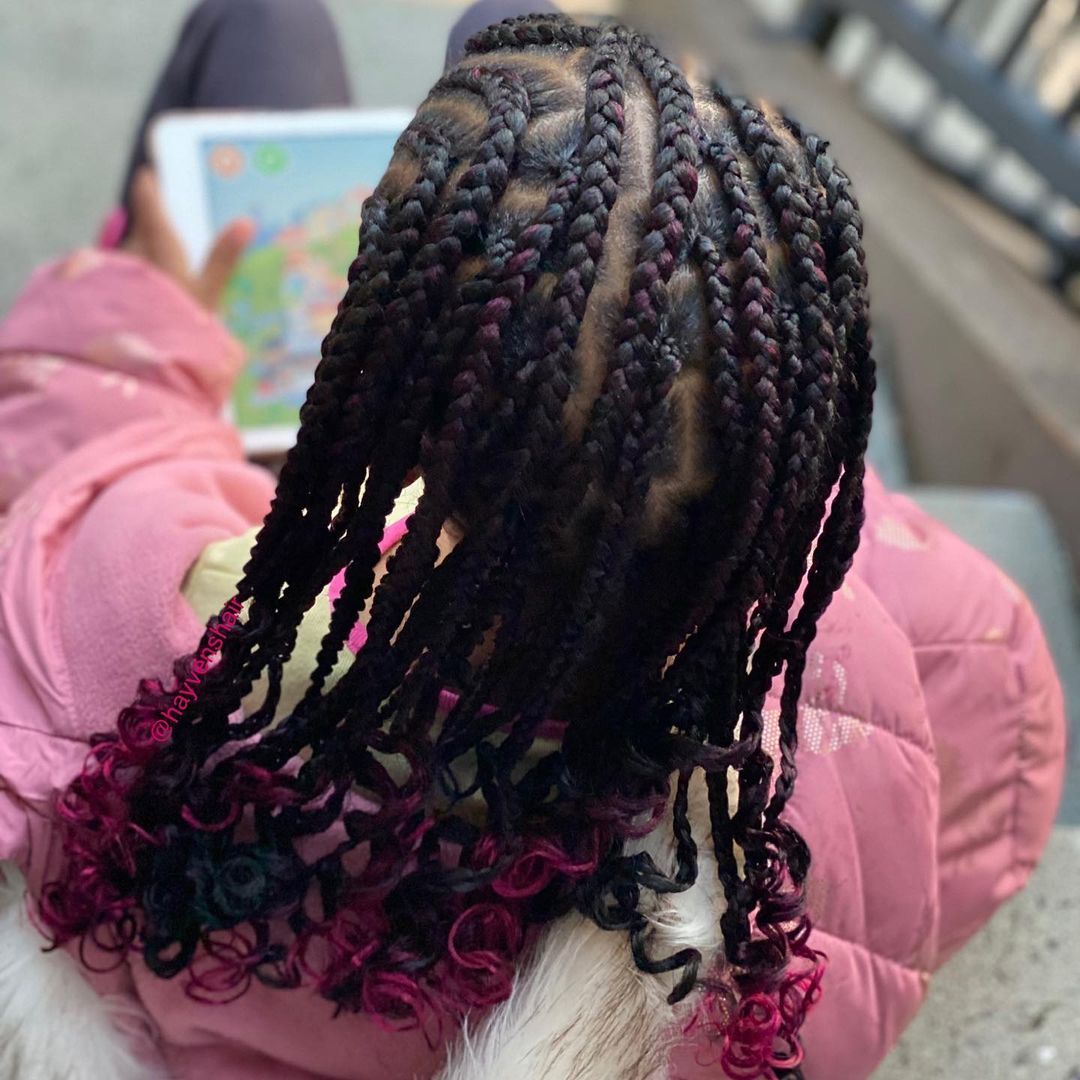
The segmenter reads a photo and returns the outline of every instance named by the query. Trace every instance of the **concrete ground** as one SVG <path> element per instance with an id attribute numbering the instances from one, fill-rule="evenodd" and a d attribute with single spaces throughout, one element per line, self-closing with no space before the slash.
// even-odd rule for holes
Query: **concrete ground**
<path id="1" fill-rule="evenodd" d="M 1003 908 L 966 948 L 950 961 L 932 981 L 927 1002 L 872 1080 L 1080 1080 L 1080 971 L 1076 938 L 1080 920 L 1080 827 L 1059 825 L 1054 831 L 1042 861 L 1025 891 Z"/>
<path id="2" fill-rule="evenodd" d="M 102 216 L 113 204 L 134 125 L 156 73 L 190 4 L 185 0 L 0 0 L 0 250 L 0 315 L 36 263 L 92 239 Z M 1080 812 L 1066 813 L 1029 888 L 1000 912 L 989 926 L 939 974 L 931 988 L 930 1001 L 873 1080 L 1080 1080 Z M 339 24 L 360 103 L 375 105 L 415 105 L 440 71 L 446 32 L 462 6 L 454 0 L 327 0 Z M 882 430 L 896 427 L 896 418 L 884 410 Z M 1075 784 L 1067 806 L 1080 807 Z M 846 1080 L 842 1077 L 810 1077 L 814 1080 Z"/>

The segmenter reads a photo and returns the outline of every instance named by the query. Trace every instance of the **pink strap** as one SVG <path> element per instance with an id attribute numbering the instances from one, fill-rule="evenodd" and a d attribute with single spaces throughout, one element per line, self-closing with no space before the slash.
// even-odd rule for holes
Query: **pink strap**
<path id="1" fill-rule="evenodd" d="M 101 225 L 97 239 L 97 247 L 104 249 L 114 249 L 120 246 L 128 223 L 128 216 L 124 206 L 117 206 L 106 216 Z"/>

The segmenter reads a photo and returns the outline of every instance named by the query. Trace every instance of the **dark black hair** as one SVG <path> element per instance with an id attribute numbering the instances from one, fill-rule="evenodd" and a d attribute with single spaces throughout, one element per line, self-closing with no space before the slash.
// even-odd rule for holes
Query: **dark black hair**
<path id="1" fill-rule="evenodd" d="M 825 142 L 786 119 L 711 85 L 691 87 L 680 70 L 634 30 L 539 16 L 503 22 L 472 37 L 466 59 L 439 81 L 400 140 L 386 175 L 364 207 L 358 254 L 301 415 L 302 426 L 236 593 L 247 612 L 167 746 L 155 745 L 146 730 L 172 693 L 148 679 L 114 732 L 96 737 L 91 762 L 63 799 L 69 871 L 45 892 L 44 913 L 60 939 L 84 934 L 119 952 L 138 945 L 152 971 L 172 976 L 213 957 L 218 989 L 311 981 L 331 1000 L 397 1022 L 504 998 L 526 929 L 574 908 L 628 935 L 642 970 L 681 972 L 670 999 L 724 982 L 738 998 L 778 1002 L 781 1037 L 793 1042 L 811 977 L 790 962 L 814 963 L 803 893 L 810 852 L 782 815 L 796 783 L 797 703 L 809 643 L 858 546 L 873 377 L 859 209 Z M 696 880 L 698 843 L 687 814 L 687 785 L 699 769 L 709 785 L 712 841 L 727 902 L 721 920 L 728 971 L 706 973 L 696 950 L 652 956 L 642 894 L 685 890 Z M 342 567 L 346 577 L 303 700 L 281 717 L 281 679 L 303 615 Z M 380 537 L 407 477 L 420 468 L 425 492 L 375 592 Z M 677 856 L 673 869 L 624 847 L 671 809 Z M 762 745 L 766 693 L 782 675 L 777 762 Z M 361 612 L 368 611 L 367 643 L 333 686 L 329 677 Z M 461 541 L 441 560 L 437 540 L 451 517 L 464 523 Z M 261 679 L 264 704 L 241 718 L 236 710 Z M 213 619 L 197 651 L 176 663 L 178 685 L 214 630 Z M 727 775 L 738 769 L 738 805 L 728 806 Z M 547 744 L 536 735 L 554 717 L 562 724 Z"/>

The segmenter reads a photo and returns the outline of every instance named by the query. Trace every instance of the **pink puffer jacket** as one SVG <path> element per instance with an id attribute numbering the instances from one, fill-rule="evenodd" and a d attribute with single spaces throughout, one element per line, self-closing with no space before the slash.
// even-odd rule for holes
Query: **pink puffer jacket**
<path id="1" fill-rule="evenodd" d="M 1065 736 L 1061 692 L 1038 622 L 1024 596 L 996 567 L 871 476 L 867 489 L 868 521 L 854 570 L 827 614 L 811 652 L 800 715 L 801 773 L 790 815 L 809 841 L 814 858 L 810 892 L 817 946 L 829 955 L 825 996 L 805 1027 L 810 1080 L 860 1080 L 867 1077 L 918 1009 L 933 971 L 1024 883 L 1047 840 L 1062 784 Z M 0 330 L 0 854 L 21 867 L 33 892 L 55 870 L 57 853 L 49 818 L 51 799 L 80 767 L 90 732 L 110 726 L 141 676 L 166 674 L 173 657 L 192 648 L 202 627 L 180 592 L 184 576 L 209 542 L 240 534 L 263 517 L 273 490 L 268 474 L 244 462 L 239 440 L 216 414 L 243 357 L 236 342 L 172 283 L 130 256 L 84 251 L 38 271 Z M 361 1016 L 331 1018 L 332 1006 L 304 992 L 255 989 L 228 1007 L 202 1007 L 134 962 L 93 985 L 137 999 L 159 1030 L 154 1049 L 174 1077 L 401 1080 L 432 1075 L 441 1055 L 413 1036 L 380 1031 Z M 719 1077 L 718 1067 L 702 1068 L 687 1047 L 675 1055 L 671 1077 Z"/>

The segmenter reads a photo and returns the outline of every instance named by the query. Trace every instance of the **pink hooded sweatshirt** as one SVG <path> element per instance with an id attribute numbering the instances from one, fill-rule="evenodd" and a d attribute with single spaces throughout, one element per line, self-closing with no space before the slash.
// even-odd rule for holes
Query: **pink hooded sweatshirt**
<path id="1" fill-rule="evenodd" d="M 1065 735 L 1062 695 L 1040 627 L 1027 599 L 995 566 L 870 475 L 867 487 L 867 522 L 855 567 L 828 612 L 811 651 L 800 709 L 800 778 L 789 814 L 814 852 L 809 890 L 815 945 L 829 956 L 824 996 L 804 1027 L 807 1076 L 813 1080 L 864 1080 L 919 1009 L 932 973 L 1027 879 L 1048 837 L 1062 788 Z M 203 627 L 182 592 L 189 570 L 209 543 L 237 536 L 263 518 L 274 488 L 269 474 L 245 461 L 238 436 L 218 413 L 243 359 L 239 344 L 176 285 L 133 256 L 86 250 L 37 270 L 0 330 L 0 857 L 23 870 L 32 896 L 59 867 L 51 801 L 82 766 L 90 733 L 109 728 L 143 676 L 168 677 L 173 658 L 194 648 Z M 98 991 L 131 996 L 157 1027 L 151 1051 L 170 1077 L 224 1080 L 409 1080 L 433 1076 L 444 1053 L 415 1034 L 384 1031 L 362 1015 L 332 1016 L 333 1006 L 305 989 L 281 992 L 257 985 L 232 1004 L 208 1007 L 187 999 L 179 982 L 153 977 L 135 957 L 108 976 L 86 975 Z M 688 1079 L 722 1076 L 688 1045 L 674 1055 L 670 1076 Z M 776 748 L 775 699 L 766 730 Z"/>

